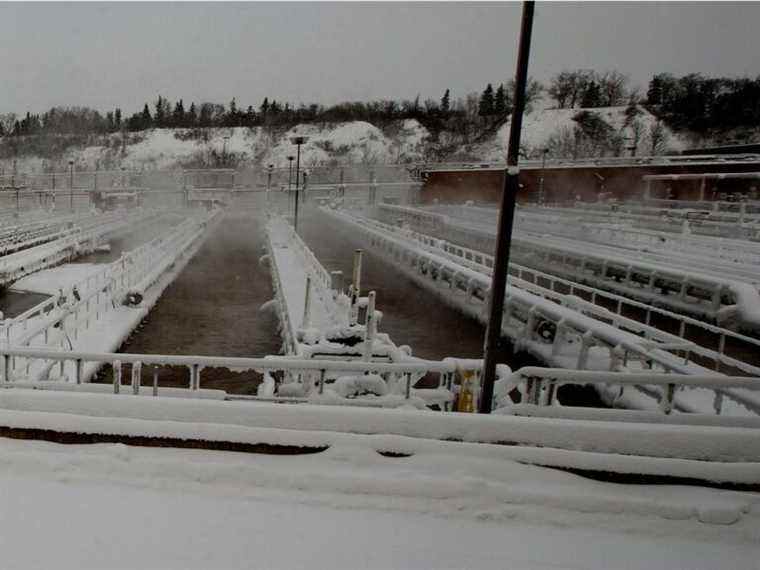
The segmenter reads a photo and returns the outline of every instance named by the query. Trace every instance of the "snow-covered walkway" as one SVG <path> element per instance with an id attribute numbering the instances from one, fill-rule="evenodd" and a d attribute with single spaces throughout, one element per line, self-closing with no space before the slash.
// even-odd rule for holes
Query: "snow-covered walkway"
<path id="1" fill-rule="evenodd" d="M 595 569 L 625 568 L 711 570 L 718 568 L 753 569 L 760 555 L 757 496 L 683 487 L 633 487 L 591 482 L 567 474 L 505 462 L 477 461 L 430 455 L 398 460 L 346 447 L 311 456 L 273 456 L 187 450 L 134 448 L 121 445 L 64 446 L 41 442 L 0 440 L 0 543 L 4 569 L 93 568 L 229 569 L 240 568 L 402 568 Z M 704 524 L 674 508 L 671 516 L 653 516 L 624 498 L 631 492 L 652 504 L 710 506 L 714 512 L 739 508 L 746 511 L 738 522 L 728 525 Z M 604 511 L 564 508 L 552 492 L 583 498 L 605 490 L 620 497 L 622 502 Z M 508 496 L 509 489 L 547 498 L 543 504 Z"/>

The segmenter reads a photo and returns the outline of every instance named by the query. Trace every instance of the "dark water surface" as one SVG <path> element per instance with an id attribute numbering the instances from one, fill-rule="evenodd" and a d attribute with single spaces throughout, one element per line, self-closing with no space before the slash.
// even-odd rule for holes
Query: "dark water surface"
<path id="1" fill-rule="evenodd" d="M 241 210 L 226 216 L 178 277 L 167 289 L 151 312 L 119 351 L 133 353 L 238 356 L 256 357 L 278 353 L 281 345 L 276 314 L 272 311 L 261 311 L 259 307 L 273 297 L 269 269 L 258 264 L 264 245 L 264 217 Z M 482 356 L 483 326 L 465 317 L 398 273 L 394 267 L 372 252 L 365 252 L 362 277 L 363 291 L 376 290 L 379 308 L 384 314 L 379 330 L 389 334 L 396 344 L 409 344 L 416 356 L 432 359 L 454 356 L 473 358 Z M 327 270 L 343 270 L 346 282 L 350 281 L 353 251 L 362 244 L 346 227 L 328 223 L 328 218 L 316 211 L 307 209 L 300 221 L 301 234 Z M 223 389 L 232 393 L 253 393 L 261 377 L 255 373 L 234 373 L 224 369 L 204 369 L 201 378 L 201 387 Z M 181 368 L 159 368 L 159 385 L 188 386 L 188 370 Z M 144 366 L 143 385 L 151 382 L 152 370 Z M 110 369 L 100 374 L 100 381 L 111 382 Z M 124 382 L 129 376 L 129 370 L 124 370 Z"/>
<path id="2" fill-rule="evenodd" d="M 397 345 L 407 344 L 413 348 L 413 355 L 423 358 L 437 360 L 448 356 L 455 356 L 467 358 L 481 358 L 483 349 L 484 327 L 479 323 L 466 317 L 399 273 L 393 265 L 371 251 L 364 250 L 362 277 L 362 295 L 373 289 L 377 294 L 376 302 L 383 315 L 379 330 L 388 334 Z M 345 226 L 312 209 L 307 209 L 304 216 L 299 222 L 300 234 L 327 270 L 342 270 L 346 286 L 351 280 L 354 249 L 364 247 L 362 241 Z"/>

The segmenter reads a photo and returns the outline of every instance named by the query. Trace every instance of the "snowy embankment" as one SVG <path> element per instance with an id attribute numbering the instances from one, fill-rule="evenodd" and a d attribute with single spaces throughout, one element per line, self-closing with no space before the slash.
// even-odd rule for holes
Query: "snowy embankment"
<path id="1" fill-rule="evenodd" d="M 464 455 L 468 457 L 489 457 L 555 467 L 760 485 L 760 445 L 756 429 L 571 420 L 392 410 L 331 406 L 286 405 L 269 403 L 155 398 L 145 396 L 55 393 L 12 389 L 0 392 L 0 426 L 9 429 L 42 429 L 75 434 L 97 434 L 260 445 L 291 446 L 313 450 L 348 442 L 374 450 L 413 455 L 424 450 Z"/>
<path id="2" fill-rule="evenodd" d="M 521 146 L 528 153 L 534 153 L 548 146 L 553 138 L 566 136 L 579 126 L 572 118 L 584 111 L 596 114 L 620 136 L 631 141 L 638 137 L 633 130 L 632 122 L 627 118 L 625 105 L 616 107 L 556 109 L 537 109 L 525 114 L 522 127 Z M 483 143 L 477 145 L 471 150 L 471 154 L 478 154 L 483 161 L 503 161 L 506 154 L 511 120 L 507 120 L 492 138 Z M 659 120 L 645 108 L 639 105 L 636 128 L 640 128 L 639 141 L 636 154 L 640 156 L 649 156 L 652 152 L 652 143 L 649 134 Z M 687 142 L 668 128 L 663 126 L 666 145 L 670 151 L 679 151 L 688 147 Z"/>
<path id="3" fill-rule="evenodd" d="M 210 568 L 479 568 L 604 570 L 614 568 L 713 570 L 717 568 L 751 568 L 757 562 L 759 533 L 757 495 L 694 488 L 615 485 L 585 480 L 569 474 L 522 465 L 494 456 L 472 457 L 426 450 L 408 458 L 386 458 L 363 446 L 346 442 L 318 455 L 288 457 L 188 450 L 134 448 L 121 445 L 63 446 L 41 442 L 0 440 L 0 482 L 5 516 L 0 518 L 0 540 L 5 568 Z M 32 536 L 45 536 L 46 548 L 29 548 Z M 116 539 L 116 528 L 129 530 L 127 539 Z"/>

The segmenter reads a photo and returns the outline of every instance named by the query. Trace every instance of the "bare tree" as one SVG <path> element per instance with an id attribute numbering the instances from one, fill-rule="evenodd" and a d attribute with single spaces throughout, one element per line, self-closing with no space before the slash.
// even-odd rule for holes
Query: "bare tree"
<path id="1" fill-rule="evenodd" d="M 667 151 L 668 134 L 664 124 L 658 120 L 650 126 L 648 136 L 649 142 L 650 154 L 654 156 L 657 155 L 662 154 Z"/>
<path id="2" fill-rule="evenodd" d="M 4 114 L 0 114 L 0 126 L 3 133 L 10 134 L 13 130 L 17 117 L 15 113 L 8 113 Z"/>
<path id="3" fill-rule="evenodd" d="M 557 103 L 557 107 L 561 109 L 566 108 L 574 108 L 581 100 L 588 86 L 594 78 L 594 71 L 586 70 L 564 70 L 551 79 L 547 92 L 550 97 Z"/>
<path id="4" fill-rule="evenodd" d="M 602 99 L 605 106 L 617 106 L 621 105 L 625 102 L 627 94 L 627 86 L 629 81 L 628 76 L 617 71 L 613 70 L 604 73 L 598 78 L 598 82 L 601 86 Z"/>

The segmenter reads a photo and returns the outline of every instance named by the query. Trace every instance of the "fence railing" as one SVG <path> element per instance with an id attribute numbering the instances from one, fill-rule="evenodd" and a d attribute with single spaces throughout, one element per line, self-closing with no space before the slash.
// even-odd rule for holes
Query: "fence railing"
<path id="1" fill-rule="evenodd" d="M 69 380 L 44 384 L 46 388 L 54 389 L 56 385 L 82 384 L 85 365 L 111 365 L 113 370 L 112 382 L 114 394 L 159 395 L 158 376 L 162 367 L 186 368 L 188 396 L 203 388 L 203 371 L 210 368 L 257 372 L 261 374 L 281 374 L 282 378 L 297 378 L 314 388 L 314 394 L 323 394 L 327 386 L 342 376 L 376 374 L 386 379 L 400 397 L 408 399 L 431 390 L 457 391 L 458 374 L 473 372 L 478 379 L 482 369 L 482 361 L 450 359 L 439 361 L 418 360 L 399 363 L 305 359 L 290 357 L 245 358 L 212 356 L 112 353 L 0 347 L 3 387 L 35 387 L 11 363 L 15 361 L 39 360 L 54 363 Z M 550 406 L 556 404 L 559 388 L 564 385 L 590 384 L 619 391 L 620 397 L 628 387 L 646 390 L 658 400 L 657 409 L 665 415 L 678 408 L 678 392 L 683 389 L 707 390 L 713 393 L 712 411 L 719 416 L 723 412 L 724 398 L 747 400 L 747 393 L 754 397 L 755 413 L 759 412 L 760 378 L 734 377 L 715 375 L 671 375 L 648 372 L 634 373 L 616 373 L 532 367 L 525 367 L 513 372 L 502 370 L 498 382 L 503 384 L 497 392 L 497 399 L 516 387 L 519 391 L 521 403 L 539 406 Z M 426 385 L 434 388 L 416 389 L 415 382 L 420 377 L 426 377 Z M 243 399 L 278 400 L 274 397 L 259 398 L 248 396 Z M 283 398 L 284 401 L 308 401 L 304 398 Z M 495 401 L 493 405 L 505 405 L 504 399 Z M 358 399 L 355 404 L 367 404 Z"/>
<path id="2" fill-rule="evenodd" d="M 580 372 L 566 369 L 531 367 L 524 367 L 512 373 L 509 381 L 513 384 L 524 384 L 525 403 L 541 406 L 550 406 L 555 403 L 558 387 L 565 385 L 593 385 L 603 388 L 615 387 L 618 391 L 618 397 L 622 397 L 626 387 L 643 388 L 651 393 L 655 389 L 655 397 L 659 399 L 659 410 L 668 415 L 675 408 L 678 390 L 684 388 L 710 390 L 713 394 L 712 408 L 718 416 L 723 411 L 724 399 L 731 399 L 737 401 L 751 409 L 756 414 L 760 414 L 760 377 L 736 377 L 717 375 L 660 375 L 645 373 L 624 373 L 610 374 L 605 372 L 591 371 Z M 745 391 L 743 395 L 736 391 Z"/>
<path id="3" fill-rule="evenodd" d="M 163 367 L 184 367 L 188 370 L 187 387 L 190 391 L 201 390 L 203 370 L 210 368 L 224 368 L 237 371 L 253 371 L 259 373 L 282 373 L 285 378 L 296 378 L 313 389 L 314 394 L 323 395 L 326 387 L 340 376 L 374 374 L 380 375 L 392 386 L 395 394 L 407 400 L 419 393 L 440 389 L 453 390 L 456 372 L 466 370 L 475 374 L 475 385 L 482 369 L 482 362 L 468 359 L 463 366 L 459 360 L 430 361 L 418 359 L 408 362 L 394 363 L 353 360 L 349 361 L 296 358 L 279 356 L 262 358 L 106 353 L 15 347 L 0 347 L 2 362 L 2 378 L 5 386 L 30 386 L 26 373 L 32 362 L 41 361 L 49 367 L 58 366 L 60 377 L 66 377 L 67 383 L 82 384 L 85 364 L 112 365 L 114 393 L 119 393 L 122 388 L 125 365 L 131 368 L 131 393 L 137 394 L 143 393 L 142 373 L 152 374 L 152 395 L 158 395 L 158 370 Z M 433 384 L 436 388 L 415 389 L 415 384 L 421 376 L 426 378 L 426 386 Z M 502 370 L 502 378 L 509 373 Z M 278 399 L 267 396 L 266 400 Z"/>

